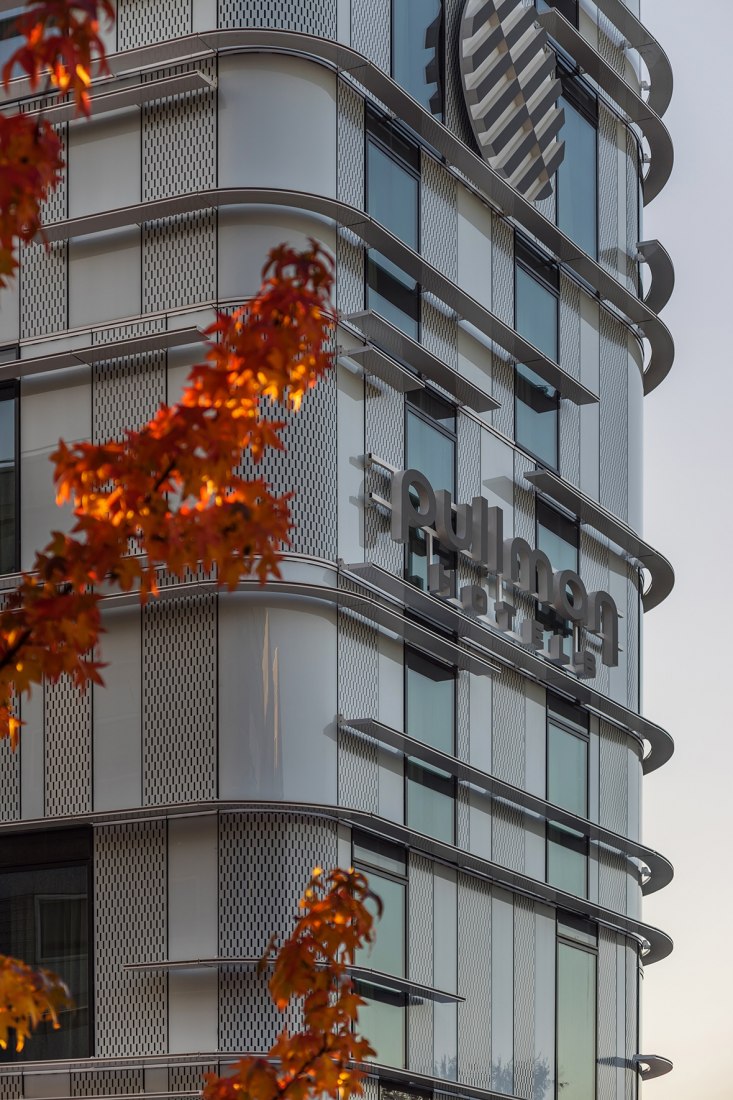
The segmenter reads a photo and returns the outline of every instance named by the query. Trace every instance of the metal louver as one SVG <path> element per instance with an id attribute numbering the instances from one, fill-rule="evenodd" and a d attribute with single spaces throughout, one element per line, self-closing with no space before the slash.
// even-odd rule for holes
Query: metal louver
<path id="1" fill-rule="evenodd" d="M 557 138 L 564 121 L 564 112 L 557 105 L 562 86 L 555 75 L 556 56 L 548 45 L 546 32 L 537 24 L 535 8 L 524 6 L 520 0 L 467 0 L 462 16 L 459 42 L 462 79 L 467 108 L 481 153 L 493 169 L 502 175 L 520 192 L 532 201 L 548 197 L 552 191 L 551 179 L 564 157 L 564 143 Z"/>

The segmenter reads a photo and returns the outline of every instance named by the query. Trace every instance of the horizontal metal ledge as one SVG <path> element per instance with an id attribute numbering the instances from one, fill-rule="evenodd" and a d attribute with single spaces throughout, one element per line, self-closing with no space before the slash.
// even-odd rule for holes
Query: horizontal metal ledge
<path id="1" fill-rule="evenodd" d="M 516 670 L 587 707 L 630 735 L 636 741 L 649 743 L 650 751 L 642 760 L 643 772 L 649 773 L 664 765 L 673 756 L 674 742 L 665 730 L 592 688 L 585 682 L 538 656 L 488 623 L 481 623 L 448 603 L 422 591 L 408 582 L 372 563 L 366 562 L 343 566 L 343 576 L 363 585 L 368 591 L 385 595 L 407 611 L 427 622 L 433 622 L 440 629 L 454 633 L 464 645 L 487 659 Z"/>
<path id="2" fill-rule="evenodd" d="M 649 868 L 650 876 L 642 885 L 644 895 L 653 893 L 669 885 L 674 874 L 672 865 L 664 856 L 647 847 L 584 818 L 569 812 L 541 798 L 501 780 L 455 757 L 438 750 L 374 719 L 343 717 L 341 725 L 424 762 L 455 777 L 459 781 L 480 789 L 493 799 L 508 802 L 549 822 L 560 824 L 585 836 L 590 840 L 631 860 L 639 860 Z"/>
<path id="3" fill-rule="evenodd" d="M 348 314 L 343 319 L 355 328 L 380 349 L 415 368 L 422 377 L 440 386 L 457 399 L 458 403 L 480 412 L 496 410 L 501 404 L 484 391 L 473 385 L 422 345 L 371 310 Z"/>
<path id="4" fill-rule="evenodd" d="M 673 1071 L 673 1062 L 669 1059 L 665 1057 L 657 1055 L 637 1055 L 634 1060 L 640 1077 L 645 1081 L 651 1080 L 665 1075 Z"/>
<path id="5" fill-rule="evenodd" d="M 563 891 L 518 872 L 369 812 L 331 804 L 242 800 L 213 800 L 191 803 L 166 804 L 100 813 L 91 812 L 50 818 L 0 823 L 0 836 L 25 831 L 63 827 L 75 822 L 100 825 L 216 814 L 254 814 L 287 812 L 309 818 L 341 821 L 402 845 L 499 887 L 591 920 L 637 940 L 641 946 L 649 945 L 643 956 L 644 964 L 652 964 L 668 956 L 674 947 L 671 938 L 659 929 Z"/>
<path id="6" fill-rule="evenodd" d="M 378 378 L 399 393 L 407 393 L 425 389 L 425 385 L 417 375 L 403 367 L 377 347 L 369 343 L 356 348 L 341 348 L 338 357 L 341 362 L 350 361 L 359 368 L 359 373 L 365 377 Z"/>
<path id="7" fill-rule="evenodd" d="M 657 40 L 633 13 L 623 0 L 595 0 L 595 5 L 613 24 L 621 33 L 630 47 L 638 51 L 644 61 L 650 76 L 649 104 L 660 117 L 664 116 L 671 100 L 673 89 L 673 71 L 666 53 Z"/>
<path id="8" fill-rule="evenodd" d="M 206 337 L 200 328 L 191 326 L 184 328 L 164 331 L 131 338 L 126 337 L 121 339 L 48 355 L 17 359 L 0 365 L 0 380 L 29 377 L 38 374 L 101 362 L 108 360 L 133 356 L 206 342 Z"/>
<path id="9" fill-rule="evenodd" d="M 583 35 L 555 8 L 537 15 L 538 20 L 551 36 L 625 113 L 631 122 L 637 124 L 649 143 L 651 158 L 648 171 L 642 181 L 644 203 L 648 204 L 657 196 L 669 180 L 674 162 L 674 150 L 669 132 L 657 113 L 599 53 Z"/>
<path id="10" fill-rule="evenodd" d="M 651 283 L 644 299 L 645 303 L 656 313 L 660 312 L 666 305 L 670 299 L 675 285 L 675 273 L 670 255 L 658 239 L 651 239 L 637 243 L 637 248 L 642 261 L 648 265 L 651 277 Z"/>
<path id="11" fill-rule="evenodd" d="M 461 996 L 410 980 L 367 968 L 355 966 L 351 966 L 347 969 L 354 980 L 370 985 L 404 994 L 410 1003 L 414 1003 L 421 998 L 437 1003 L 456 1004 L 464 1002 L 465 998 Z"/>
<path id="12" fill-rule="evenodd" d="M 90 98 L 91 113 L 94 117 L 107 113 L 165 98 L 202 91 L 209 91 L 216 88 L 216 84 L 201 71 L 191 71 L 177 76 L 139 83 L 127 87 L 104 91 L 104 83 L 100 84 L 99 89 Z M 55 125 L 80 118 L 83 122 L 84 115 L 80 117 L 73 102 L 64 102 L 43 109 L 43 116 L 45 120 Z"/>
<path id="13" fill-rule="evenodd" d="M 224 30 L 191 35 L 114 55 L 109 59 L 112 70 L 121 73 L 214 55 L 218 52 L 267 52 L 298 55 L 334 70 L 358 92 L 365 89 L 404 123 L 432 150 L 437 151 L 447 164 L 489 201 L 494 208 L 526 229 L 565 266 L 592 287 L 602 299 L 614 305 L 629 324 L 636 325 L 650 343 L 651 357 L 644 375 L 645 392 L 651 392 L 668 374 L 674 360 L 674 343 L 667 327 L 644 302 L 567 236 L 461 140 L 413 99 L 405 90 L 362 54 L 338 42 L 298 32 L 262 28 L 243 30 Z M 11 85 L 11 93 L 22 94 Z M 618 1 L 629 17 L 630 12 Z"/>
<path id="14" fill-rule="evenodd" d="M 644 610 L 648 611 L 659 605 L 672 591 L 675 581 L 674 571 L 667 558 L 643 540 L 628 526 L 597 503 L 567 483 L 557 475 L 547 470 L 537 470 L 523 475 L 533 486 L 577 516 L 583 524 L 592 528 L 609 539 L 634 558 L 648 571 L 651 577 L 651 585 L 643 595 Z"/>
<path id="15" fill-rule="evenodd" d="M 210 209 L 239 206 L 274 206 L 295 209 L 320 216 L 355 234 L 365 246 L 376 249 L 390 258 L 408 275 L 437 297 L 459 316 L 468 321 L 516 362 L 524 363 L 568 399 L 578 404 L 597 403 L 598 397 L 568 374 L 556 363 L 473 298 L 367 214 L 355 207 L 335 199 L 299 191 L 268 188 L 230 188 L 226 189 L 210 189 L 142 203 L 64 221 L 46 227 L 45 234 L 49 241 L 66 240 Z"/>

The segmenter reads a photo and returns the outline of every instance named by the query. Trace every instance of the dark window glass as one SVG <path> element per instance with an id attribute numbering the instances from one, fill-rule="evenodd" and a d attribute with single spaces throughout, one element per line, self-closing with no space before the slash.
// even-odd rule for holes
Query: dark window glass
<path id="1" fill-rule="evenodd" d="M 559 136 L 565 141 L 565 154 L 557 172 L 557 221 L 559 228 L 593 258 L 597 257 L 597 126 L 571 102 L 567 95 L 560 99 L 560 106 L 564 107 L 565 121 Z"/>
<path id="2" fill-rule="evenodd" d="M 443 13 L 441 0 L 392 0 L 392 75 L 421 105 L 438 117 L 442 118 L 443 106 L 443 68 L 442 63 L 443 41 Z"/>
<path id="3" fill-rule="evenodd" d="M 575 731 L 576 725 L 570 728 L 563 724 L 561 714 L 548 714 L 547 735 L 547 797 L 548 801 L 580 817 L 586 817 L 588 813 L 588 736 Z M 587 896 L 588 841 L 584 835 L 558 824 L 547 824 L 547 881 L 561 890 L 580 896 Z"/>
<path id="4" fill-rule="evenodd" d="M 596 971 L 597 961 L 595 953 L 559 940 L 557 952 L 557 1079 L 558 1095 L 564 1100 L 596 1100 Z"/>
<path id="5" fill-rule="evenodd" d="M 0 573 L 9 573 L 18 570 L 18 491 L 17 420 L 17 387 L 14 382 L 7 386 L 0 386 Z"/>
<path id="6" fill-rule="evenodd" d="M 406 816 L 408 826 L 419 832 L 450 844 L 454 843 L 455 793 L 455 780 L 451 775 L 409 757 L 406 762 Z"/>
<path id="7" fill-rule="evenodd" d="M 536 503 L 536 546 L 547 555 L 555 571 L 570 570 L 577 573 L 579 566 L 579 527 L 577 522 L 565 516 L 538 499 Z M 561 619 L 551 606 L 539 603 L 537 609 L 537 619 L 545 625 L 545 643 L 549 644 L 549 637 L 553 634 L 561 634 L 568 637 L 573 634 L 571 621 Z M 572 591 L 568 588 L 567 593 L 572 604 Z"/>
<path id="8" fill-rule="evenodd" d="M 23 959 L 26 963 L 53 971 L 65 981 L 71 990 L 74 1007 L 60 1014 L 60 1030 L 55 1030 L 45 1023 L 38 1028 L 20 1054 L 11 1047 L 0 1055 L 3 1062 L 87 1057 L 90 1053 L 89 894 L 89 860 L 72 861 L 89 849 L 88 840 L 76 831 L 65 844 L 65 833 L 60 832 L 49 839 L 37 836 L 25 843 L 25 838 L 12 838 L 16 849 L 4 844 L 0 850 L 3 865 L 0 869 L 0 953 Z"/>
<path id="9" fill-rule="evenodd" d="M 406 701 L 405 730 L 408 735 L 448 754 L 454 753 L 455 698 L 455 673 L 453 669 L 431 660 L 411 649 L 405 649 L 406 686 Z"/>
<path id="10" fill-rule="evenodd" d="M 402 876 L 406 876 L 406 854 L 403 848 L 387 840 L 368 834 L 359 833 L 355 831 L 353 835 L 353 858 L 355 863 L 364 864 L 384 870 L 391 874 Z"/>
<path id="11" fill-rule="evenodd" d="M 419 187 L 417 150 L 381 121 L 370 117 L 367 147 L 366 211 L 412 249 L 417 250 L 419 246 Z M 367 255 L 367 305 L 413 338 L 417 338 L 419 330 L 419 291 L 416 281 L 410 278 L 392 261 L 371 249 Z"/>
<path id="12" fill-rule="evenodd" d="M 455 454 L 456 446 L 455 423 L 455 408 L 435 395 L 420 390 L 417 395 L 409 394 L 406 415 L 406 467 L 418 470 L 426 476 L 435 490 L 443 489 L 455 496 Z M 441 547 L 437 540 L 413 529 L 410 536 L 407 558 L 407 579 L 425 591 L 428 587 L 428 564 L 440 563 L 447 571 L 455 568 L 455 555 Z"/>
<path id="13" fill-rule="evenodd" d="M 4 65 L 23 43 L 24 39 L 19 33 L 16 26 L 16 17 L 25 10 L 21 5 L 0 16 L 0 67 Z M 20 71 L 17 67 L 14 71 L 14 76 L 18 76 Z"/>
<path id="14" fill-rule="evenodd" d="M 578 0 L 536 0 L 536 6 L 539 12 L 546 11 L 552 8 L 557 9 L 574 26 L 578 27 Z"/>
<path id="15" fill-rule="evenodd" d="M 558 462 L 558 426 L 559 396 L 557 391 L 526 366 L 519 364 L 515 374 L 515 435 L 517 442 L 548 465 L 557 468 Z M 543 278 L 545 265 L 532 273 L 518 249 L 516 271 L 515 327 L 520 334 L 553 360 L 557 360 L 558 295 L 555 286 Z M 551 273 L 556 280 L 556 270 Z M 533 263 L 536 270 L 540 265 Z"/>

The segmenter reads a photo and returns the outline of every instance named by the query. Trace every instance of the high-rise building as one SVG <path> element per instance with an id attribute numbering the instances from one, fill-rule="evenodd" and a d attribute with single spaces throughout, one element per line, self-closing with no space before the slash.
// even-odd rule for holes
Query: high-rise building
<path id="1" fill-rule="evenodd" d="M 24 248 L 18 285 L 0 295 L 0 560 L 5 588 L 58 524 L 48 458 L 58 439 L 103 441 L 138 426 L 179 393 L 215 307 L 227 309 L 253 294 L 269 247 L 319 237 L 337 256 L 338 364 L 285 427 L 286 452 L 268 456 L 263 471 L 277 491 L 294 490 L 294 531 L 279 581 L 221 594 L 203 571 L 183 582 L 164 576 L 161 598 L 141 609 L 133 597 L 105 601 L 106 687 L 81 696 L 64 681 L 32 696 L 19 754 L 0 746 L 0 950 L 61 971 L 77 998 L 60 1031 L 41 1034 L 0 1066 L 0 1098 L 196 1095 L 204 1070 L 226 1067 L 237 1053 L 267 1050 L 280 1020 L 251 961 L 292 923 L 295 901 L 315 864 L 363 867 L 386 905 L 375 945 L 355 973 L 368 1002 L 362 1026 L 378 1051 L 366 1096 L 634 1100 L 641 1081 L 670 1067 L 645 1049 L 638 1013 L 643 969 L 669 954 L 670 938 L 642 920 L 642 897 L 670 882 L 671 864 L 640 839 L 642 778 L 671 757 L 672 740 L 642 713 L 642 621 L 673 586 L 671 566 L 642 536 L 643 402 L 672 366 L 673 342 L 658 314 L 672 291 L 673 269 L 660 242 L 643 240 L 642 210 L 668 180 L 673 152 L 662 118 L 673 90 L 669 61 L 628 0 L 340 0 L 120 0 L 109 40 L 111 75 L 94 83 L 94 118 L 76 122 L 64 105 L 48 112 L 63 138 L 68 174 L 46 210 L 50 245 Z M 9 92 L 28 111 L 43 107 L 21 80 Z M 2 3 L 2 51 L 14 47 L 11 5 Z"/>

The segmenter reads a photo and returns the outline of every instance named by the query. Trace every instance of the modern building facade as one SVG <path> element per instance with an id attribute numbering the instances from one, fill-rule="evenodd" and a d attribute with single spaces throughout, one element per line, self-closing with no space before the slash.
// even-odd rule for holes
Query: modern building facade
<path id="1" fill-rule="evenodd" d="M 137 426 L 179 393 L 215 307 L 236 306 L 254 292 L 269 247 L 318 236 L 337 256 L 338 364 L 286 426 L 286 451 L 267 458 L 264 473 L 278 491 L 294 490 L 295 528 L 279 581 L 220 594 L 209 575 L 164 579 L 161 599 L 144 607 L 116 595 L 105 603 L 106 688 L 81 696 L 63 682 L 32 697 L 19 754 L 0 748 L 0 950 L 61 971 L 78 1004 L 61 1031 L 41 1036 L 0 1066 L 0 1097 L 195 1096 L 205 1070 L 224 1069 L 238 1053 L 267 1050 L 281 1022 L 251 961 L 293 922 L 294 904 L 314 864 L 361 866 L 386 904 L 376 943 L 355 974 L 368 1000 L 362 1026 L 378 1051 L 366 1095 L 579 1100 L 630 1100 L 669 1064 L 645 1050 L 639 1012 L 644 968 L 669 954 L 670 939 L 643 921 L 642 896 L 669 883 L 671 865 L 640 838 L 643 776 L 669 760 L 671 738 L 642 713 L 643 617 L 671 591 L 673 571 L 642 535 L 643 402 L 672 366 L 673 342 L 658 314 L 672 291 L 673 271 L 661 244 L 643 239 L 642 212 L 668 179 L 673 151 L 662 120 L 673 84 L 665 52 L 622 0 L 345 0 L 121 0 L 109 43 L 112 76 L 96 84 L 93 120 L 72 122 L 65 106 L 51 108 L 65 145 L 68 176 L 46 211 L 51 249 L 25 248 L 18 285 L 0 296 L 0 556 L 5 587 L 57 525 L 48 457 L 58 438 L 104 440 Z M 10 88 L 24 111 L 41 107 L 21 81 Z M 3 3 L 3 48 L 12 46 L 13 7 Z"/>

